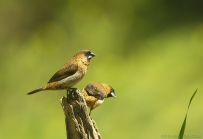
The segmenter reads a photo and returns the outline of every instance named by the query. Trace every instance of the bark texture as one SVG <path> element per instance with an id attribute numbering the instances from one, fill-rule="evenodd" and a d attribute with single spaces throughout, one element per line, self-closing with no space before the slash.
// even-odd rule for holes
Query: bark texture
<path id="1" fill-rule="evenodd" d="M 82 94 L 79 89 L 73 89 L 67 91 L 67 96 L 61 98 L 61 103 L 65 116 L 66 131 L 67 135 L 67 139 L 101 139 L 101 136 L 96 125 L 95 121 L 90 118 L 85 100 Z"/>

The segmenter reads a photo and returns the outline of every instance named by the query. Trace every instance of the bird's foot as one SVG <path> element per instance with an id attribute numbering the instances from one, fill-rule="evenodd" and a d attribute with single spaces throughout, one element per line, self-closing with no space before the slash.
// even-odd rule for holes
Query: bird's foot
<path id="1" fill-rule="evenodd" d="M 75 91 L 79 89 L 77 88 L 68 88 L 67 91 L 68 93 L 72 93 L 73 94 L 75 92 L 77 92 Z"/>
<path id="2" fill-rule="evenodd" d="M 91 111 L 92 111 L 90 108 L 89 117 L 91 115 Z"/>
<path id="3" fill-rule="evenodd" d="M 74 92 L 79 88 L 68 88 L 67 91 L 70 92 Z"/>

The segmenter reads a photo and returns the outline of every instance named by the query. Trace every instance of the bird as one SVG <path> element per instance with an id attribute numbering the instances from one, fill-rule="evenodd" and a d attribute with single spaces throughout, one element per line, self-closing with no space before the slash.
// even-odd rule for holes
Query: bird
<path id="1" fill-rule="evenodd" d="M 85 99 L 87 105 L 90 109 L 89 116 L 91 115 L 91 111 L 103 103 L 105 98 L 113 97 L 116 98 L 116 94 L 113 88 L 109 85 L 105 83 L 102 83 L 92 82 L 88 84 L 82 91 L 82 93 Z"/>
<path id="2" fill-rule="evenodd" d="M 71 58 L 65 64 L 61 69 L 54 74 L 48 82 L 48 83 L 43 86 L 28 93 L 26 94 L 29 95 L 42 91 L 47 90 L 61 90 L 65 89 L 67 90 L 74 86 L 75 85 L 80 81 L 81 81 L 85 74 L 86 74 L 91 58 L 96 56 L 94 53 L 89 50 L 80 50 Z"/>

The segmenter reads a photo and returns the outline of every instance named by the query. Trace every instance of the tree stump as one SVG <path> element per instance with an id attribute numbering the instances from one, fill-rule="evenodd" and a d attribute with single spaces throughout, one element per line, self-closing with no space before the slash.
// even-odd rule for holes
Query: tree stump
<path id="1" fill-rule="evenodd" d="M 67 97 L 63 96 L 60 101 L 65 115 L 65 119 L 66 129 L 67 139 L 101 139 L 101 136 L 96 125 L 95 121 L 90 118 L 85 100 L 83 95 L 80 91 L 79 89 L 70 89 L 72 90 L 67 90 Z"/>

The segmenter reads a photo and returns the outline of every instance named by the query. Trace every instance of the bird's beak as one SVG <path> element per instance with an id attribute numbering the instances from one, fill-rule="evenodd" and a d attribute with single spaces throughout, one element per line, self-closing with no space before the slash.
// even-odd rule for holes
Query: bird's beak
<path id="1" fill-rule="evenodd" d="M 92 51 L 90 55 L 92 55 L 92 57 L 96 56 L 96 53 L 95 55 Z"/>
<path id="2" fill-rule="evenodd" d="M 96 56 L 96 53 L 95 55 L 92 51 L 88 57 L 90 60 L 91 58 Z"/>
<path id="3" fill-rule="evenodd" d="M 116 96 L 114 92 L 109 93 L 115 98 L 116 98 Z"/>

